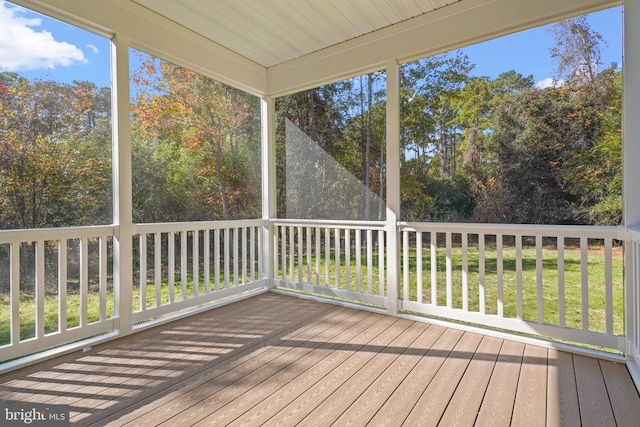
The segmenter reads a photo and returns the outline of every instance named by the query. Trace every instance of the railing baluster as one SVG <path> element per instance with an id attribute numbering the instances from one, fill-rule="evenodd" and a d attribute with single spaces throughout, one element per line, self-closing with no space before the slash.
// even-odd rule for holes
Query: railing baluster
<path id="1" fill-rule="evenodd" d="M 255 270 L 257 260 L 256 259 L 256 227 L 252 226 L 250 229 L 250 255 L 249 253 L 250 259 L 250 277 L 249 281 L 252 282 L 256 279 L 256 268 Z"/>
<path id="2" fill-rule="evenodd" d="M 161 239 L 161 234 L 157 231 L 154 235 L 154 277 L 155 299 L 155 306 L 158 307 L 161 305 L 161 275 L 162 271 L 161 254 L 162 250 Z"/>
<path id="3" fill-rule="evenodd" d="M 242 226 L 242 278 L 241 283 L 246 285 L 247 281 L 247 267 L 248 241 L 247 228 Z"/>
<path id="4" fill-rule="evenodd" d="M 187 246 L 188 240 L 186 231 L 180 232 L 181 242 L 181 260 L 180 258 L 181 264 L 180 271 L 181 279 L 181 300 L 187 300 L 187 277 L 188 273 L 187 269 L 188 255 L 188 250 Z"/>
<path id="5" fill-rule="evenodd" d="M 10 243 L 11 252 L 10 261 L 10 272 L 11 276 L 10 281 L 11 329 L 11 345 L 17 345 L 20 341 L 20 282 L 20 249 L 21 243 L 17 242 Z"/>
<path id="6" fill-rule="evenodd" d="M 45 310 L 44 306 L 45 300 L 45 252 L 44 250 L 45 242 L 41 240 L 36 242 L 36 270 L 35 287 L 36 309 L 36 338 L 40 338 L 44 336 L 45 332 Z"/>
<path id="7" fill-rule="evenodd" d="M 518 319 L 523 320 L 523 285 L 522 262 L 522 235 L 515 235 L 516 251 L 516 315 Z"/>
<path id="8" fill-rule="evenodd" d="M 367 230 L 367 293 L 372 294 L 373 270 L 373 258 L 372 254 L 373 250 L 373 234 L 372 230 Z"/>
<path id="9" fill-rule="evenodd" d="M 330 265 L 331 261 L 330 256 L 331 241 L 329 228 L 325 228 L 325 286 L 330 287 Z"/>
<path id="10" fill-rule="evenodd" d="M 405 300 L 409 301 L 409 278 L 410 274 L 409 267 L 409 231 L 405 230 L 402 234 L 403 252 L 402 250 L 403 262 L 403 296 Z"/>
<path id="11" fill-rule="evenodd" d="M 197 229 L 192 232 L 192 297 L 197 297 L 199 293 L 199 237 L 200 233 Z"/>
<path id="12" fill-rule="evenodd" d="M 345 249 L 344 247 L 345 255 L 345 289 L 350 290 L 350 281 L 351 283 L 350 277 L 351 273 L 350 272 L 350 264 L 351 260 L 350 257 L 351 253 L 350 242 L 350 233 L 349 229 L 345 229 Z"/>
<path id="13" fill-rule="evenodd" d="M 230 256 L 229 252 L 230 242 L 230 235 L 231 229 L 227 228 L 224 231 L 224 245 L 223 249 L 224 263 L 224 289 L 228 289 L 230 281 L 229 282 L 230 268 Z"/>
<path id="14" fill-rule="evenodd" d="M 566 324 L 565 303 L 565 282 L 564 269 L 565 265 L 564 260 L 564 248 L 565 242 L 564 237 L 561 236 L 557 238 L 557 261 L 558 283 L 558 324 L 560 328 L 565 328 Z"/>
<path id="15" fill-rule="evenodd" d="M 582 307 L 582 329 L 586 331 L 589 330 L 589 292 L 588 269 L 588 239 L 585 237 L 581 237 L 580 240 L 581 264 L 581 283 L 582 287 L 581 291 Z"/>
<path id="16" fill-rule="evenodd" d="M 295 229 L 292 225 L 288 228 L 289 234 L 289 279 L 291 282 L 295 281 L 295 274 L 294 263 L 296 254 L 295 247 Z"/>
<path id="17" fill-rule="evenodd" d="M 283 226 L 280 229 L 280 234 L 282 238 L 280 239 L 281 253 L 280 255 L 282 259 L 280 264 L 282 265 L 282 280 L 287 280 L 287 227 Z"/>
<path id="18" fill-rule="evenodd" d="M 221 256 L 220 251 L 220 245 L 221 241 L 220 237 L 221 231 L 220 229 L 214 229 L 214 240 L 213 244 L 214 250 L 214 290 L 217 292 L 220 288 L 220 260 Z M 276 264 L 274 272 L 277 272 L 277 255 L 274 258 Z M 277 236 L 276 234 L 275 244 L 277 248 Z"/>
<path id="19" fill-rule="evenodd" d="M 239 275 L 239 263 L 238 265 L 239 257 L 239 247 L 238 249 L 239 243 L 239 230 L 237 227 L 233 229 L 232 239 L 233 253 L 233 259 L 234 279 L 233 284 L 237 287 L 239 283 L 238 277 Z"/>
<path id="20" fill-rule="evenodd" d="M 83 327 L 88 324 L 88 266 L 89 262 L 88 257 L 88 239 L 84 237 L 79 240 L 80 248 L 80 313 L 80 326 Z"/>
<path id="21" fill-rule="evenodd" d="M 304 264 L 303 259 L 303 230 L 300 225 L 297 229 L 297 241 L 298 249 L 297 253 L 298 259 L 298 282 L 303 282 L 302 275 L 303 275 L 302 270 Z"/>
<path id="22" fill-rule="evenodd" d="M 61 238 L 58 242 L 58 305 L 59 303 L 58 312 L 58 329 L 60 333 L 66 332 L 67 328 L 67 278 L 68 262 L 67 239 Z"/>
<path id="23" fill-rule="evenodd" d="M 335 273 L 335 288 L 340 289 L 340 280 L 341 258 L 341 243 L 340 245 L 341 238 L 340 229 L 335 227 L 334 232 L 334 241 L 335 247 L 334 251 Z"/>
<path id="24" fill-rule="evenodd" d="M 500 317 L 504 317 L 504 273 L 503 250 L 503 236 L 500 234 L 496 234 L 496 259 L 497 267 L 496 265 L 497 279 L 497 315 Z"/>
<path id="25" fill-rule="evenodd" d="M 452 308 L 452 232 L 447 232 L 445 237 L 446 245 L 446 258 L 445 262 L 446 274 L 446 304 L 448 308 Z"/>
<path id="26" fill-rule="evenodd" d="M 606 328 L 606 332 L 609 336 L 613 334 L 613 279 L 612 256 L 612 239 L 609 238 L 605 239 L 604 263 L 605 285 Z"/>
<path id="27" fill-rule="evenodd" d="M 384 231 L 379 230 L 377 231 L 379 247 L 378 253 L 379 273 L 378 279 L 379 283 L 379 295 L 384 297 L 385 293 L 385 285 L 386 281 L 385 270 L 385 260 L 386 254 L 385 247 L 385 236 Z"/>
<path id="28" fill-rule="evenodd" d="M 312 271 L 312 257 L 311 252 L 312 246 L 312 231 L 311 227 L 305 227 L 306 237 L 306 261 L 307 279 L 307 283 L 312 283 L 311 275 Z"/>
<path id="29" fill-rule="evenodd" d="M 320 264 L 321 266 L 321 232 L 319 227 L 315 227 L 315 255 L 316 259 L 315 276 L 315 281 L 316 285 L 320 285 L 321 269 Z"/>
<path id="30" fill-rule="evenodd" d="M 478 252 L 479 286 L 479 312 L 482 314 L 486 314 L 486 294 L 485 271 L 485 234 L 481 233 L 478 236 Z"/>
<path id="31" fill-rule="evenodd" d="M 140 258 L 139 267 L 140 304 L 139 310 L 143 311 L 146 310 L 146 300 L 147 262 L 147 247 L 146 240 L 147 236 L 144 232 L 139 235 L 139 260 Z"/>
<path id="32" fill-rule="evenodd" d="M 362 237 L 362 231 L 358 229 L 359 230 L 355 230 L 355 241 L 356 249 L 355 247 L 356 267 L 356 289 L 359 294 L 361 292 L 362 278 L 362 241 L 361 243 Z"/>
<path id="33" fill-rule="evenodd" d="M 108 238 L 105 236 L 99 237 L 99 310 L 99 317 L 100 321 L 105 321 L 107 318 L 107 278 L 108 273 L 107 262 L 108 255 L 107 242 Z"/>
<path id="34" fill-rule="evenodd" d="M 431 231 L 430 236 L 430 240 L 431 270 L 431 302 L 434 306 L 438 306 L 437 293 L 437 237 L 437 233 Z"/>
<path id="35" fill-rule="evenodd" d="M 173 304 L 175 300 L 175 235 L 173 231 L 167 232 L 167 239 L 168 243 L 167 247 L 168 255 L 168 265 L 167 269 L 168 283 L 169 303 Z"/>
<path id="36" fill-rule="evenodd" d="M 468 262 L 468 233 L 462 233 L 461 239 L 462 241 L 462 308 L 465 312 L 469 310 L 469 295 L 468 291 L 469 287 L 468 278 L 469 271 Z"/>
<path id="37" fill-rule="evenodd" d="M 203 232 L 203 271 L 204 291 L 205 295 L 210 293 L 210 274 L 211 270 L 210 257 L 210 235 L 212 231 L 209 229 L 205 229 Z"/>
<path id="38" fill-rule="evenodd" d="M 536 280 L 537 312 L 537 323 L 542 324 L 544 319 L 543 280 L 543 265 L 542 236 L 537 234 L 536 239 Z"/>
<path id="39" fill-rule="evenodd" d="M 416 299 L 418 303 L 423 304 L 423 282 L 422 249 L 422 232 L 417 230 L 416 235 L 416 279 L 417 295 Z"/>

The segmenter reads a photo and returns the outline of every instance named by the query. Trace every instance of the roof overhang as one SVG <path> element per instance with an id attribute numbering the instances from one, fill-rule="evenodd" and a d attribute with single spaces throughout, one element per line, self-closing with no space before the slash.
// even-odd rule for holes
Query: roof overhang
<path id="1" fill-rule="evenodd" d="M 108 36 L 116 34 L 132 46 L 207 75 L 258 95 L 277 96 L 382 68 L 390 61 L 405 62 L 573 16 L 621 4 L 619 0 L 415 0 L 311 0 L 303 2 L 276 0 L 265 2 L 246 0 L 226 0 L 213 2 L 202 0 L 14 0 L 19 4 Z"/>

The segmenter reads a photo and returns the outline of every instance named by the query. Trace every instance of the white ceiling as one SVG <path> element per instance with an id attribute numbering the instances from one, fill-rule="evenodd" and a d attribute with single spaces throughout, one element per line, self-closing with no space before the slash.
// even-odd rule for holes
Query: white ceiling
<path id="1" fill-rule="evenodd" d="M 270 67 L 399 23 L 460 1 L 456 0 L 214 0 L 131 0 L 136 3 L 225 47 L 264 67 Z"/>

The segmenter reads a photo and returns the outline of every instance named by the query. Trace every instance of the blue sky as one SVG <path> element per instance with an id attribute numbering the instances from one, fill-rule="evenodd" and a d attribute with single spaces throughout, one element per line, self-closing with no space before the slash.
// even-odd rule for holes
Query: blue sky
<path id="1" fill-rule="evenodd" d="M 4 71 L 13 71 L 30 79 L 40 78 L 68 82 L 75 80 L 90 80 L 101 86 L 110 86 L 110 48 L 108 39 L 40 15 L 0 0 L 0 68 Z M 535 82 L 542 82 L 555 76 L 556 64 L 550 56 L 549 49 L 555 45 L 553 35 L 543 26 L 462 49 L 468 55 L 471 62 L 475 64 L 474 75 L 485 75 L 493 78 L 502 72 L 513 69 L 524 75 L 533 74 Z M 621 6 L 588 15 L 591 28 L 604 36 L 609 46 L 601 52 L 603 63 L 607 65 L 613 62 L 621 65 L 621 45 L 622 11 Z"/>

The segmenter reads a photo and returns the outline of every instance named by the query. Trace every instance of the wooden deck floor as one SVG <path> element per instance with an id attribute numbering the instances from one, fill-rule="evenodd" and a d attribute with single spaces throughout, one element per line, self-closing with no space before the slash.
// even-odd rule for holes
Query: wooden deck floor
<path id="1" fill-rule="evenodd" d="M 70 405 L 72 423 L 80 425 L 182 426 L 197 425 L 309 425 L 325 426 L 370 425 L 450 426 L 553 425 L 637 426 L 640 422 L 640 400 L 624 365 L 429 324 L 268 293 L 94 347 L 91 351 L 72 354 L 0 376 L 0 400 Z"/>

